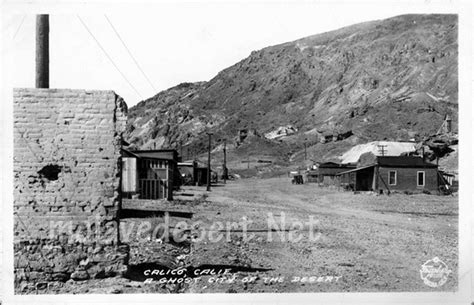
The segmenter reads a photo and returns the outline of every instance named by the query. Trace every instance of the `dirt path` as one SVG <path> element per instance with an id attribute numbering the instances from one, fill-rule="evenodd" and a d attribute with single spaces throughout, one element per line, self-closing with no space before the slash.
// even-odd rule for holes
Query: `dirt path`
<path id="1" fill-rule="evenodd" d="M 80 282 L 69 282 L 50 289 L 56 293 L 148 293 L 283 292 L 372 292 L 397 291 L 451 291 L 457 289 L 458 198 L 449 196 L 396 194 L 390 195 L 356 194 L 318 186 L 314 184 L 292 185 L 287 177 L 268 179 L 246 179 L 231 181 L 225 185 L 213 187 L 211 192 L 206 192 L 205 187 L 185 187 L 181 192 L 195 196 L 175 196 L 186 200 L 165 203 L 168 208 L 193 211 L 192 220 L 172 216 L 168 224 L 170 228 L 195 225 L 188 235 L 194 238 L 182 242 L 164 241 L 154 238 L 138 238 L 132 234 L 127 242 L 131 246 L 130 260 L 136 279 L 113 278 Z M 440 258 L 452 271 L 443 287 L 431 288 L 424 284 L 420 276 L 421 265 L 435 257 Z M 143 283 L 143 272 L 148 269 L 167 270 L 186 266 L 188 283 Z M 141 225 L 148 221 L 152 227 L 164 223 L 163 217 L 125 218 L 122 223 Z M 231 270 L 228 274 L 212 275 L 196 273 L 212 270 Z M 242 233 L 242 219 L 247 219 L 247 234 Z M 311 231 L 308 222 L 312 216 L 314 224 Z M 226 225 L 232 229 L 226 232 Z"/>
<path id="2" fill-rule="evenodd" d="M 249 229 L 260 229 L 268 227 L 268 212 L 278 221 L 284 216 L 287 226 L 291 226 L 292 221 L 307 221 L 310 215 L 318 221 L 317 230 L 321 237 L 315 241 L 310 240 L 305 230 L 300 230 L 304 237 L 298 242 L 280 241 L 276 232 L 271 233 L 273 240 L 268 242 L 267 233 L 258 233 L 255 240 L 243 242 L 239 233 L 232 233 L 230 237 L 238 240 L 235 248 L 235 241 L 212 244 L 196 243 L 193 255 L 195 261 L 211 260 L 220 263 L 229 263 L 229 257 L 241 263 L 275 269 L 265 276 L 283 276 L 285 281 L 266 286 L 262 279 L 251 285 L 205 285 L 204 291 L 222 292 L 229 291 L 278 291 L 282 292 L 303 291 L 429 291 L 434 290 L 422 282 L 419 271 L 422 264 L 436 256 L 442 259 L 453 271 L 448 281 L 440 290 L 453 290 L 457 283 L 457 198 L 428 195 L 408 195 L 400 194 L 376 196 L 371 194 L 355 194 L 327 188 L 320 188 L 313 184 L 292 185 L 287 178 L 263 179 L 251 179 L 232 182 L 223 187 L 215 187 L 206 199 L 210 202 L 199 207 L 195 218 L 209 225 L 214 221 L 237 221 L 244 216 L 253 221 Z M 340 277 L 337 282 L 313 283 L 293 283 L 290 279 L 295 276 L 299 277 L 308 276 L 331 276 Z M 203 287 L 193 287 L 192 291 L 198 291 Z"/>

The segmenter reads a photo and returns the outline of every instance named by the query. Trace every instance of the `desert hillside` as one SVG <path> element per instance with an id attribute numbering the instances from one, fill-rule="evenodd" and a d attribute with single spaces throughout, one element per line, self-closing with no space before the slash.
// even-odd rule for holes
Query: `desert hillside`
<path id="1" fill-rule="evenodd" d="M 455 132 L 457 128 L 458 94 L 458 71 L 457 15 L 404 15 L 388 19 L 359 24 L 254 51 L 246 58 L 221 72 L 208 82 L 185 83 L 161 92 L 130 109 L 127 136 L 128 141 L 138 148 L 183 147 L 184 159 L 204 155 L 207 145 L 206 130 L 214 133 L 212 147 L 219 158 L 223 139 L 227 139 L 230 162 L 237 166 L 243 160 L 271 160 L 276 164 L 302 164 L 306 142 L 307 160 L 319 161 L 333 159 L 356 144 L 380 140 L 395 141 L 420 140 L 437 132 L 446 114 L 452 115 Z M 246 135 L 237 136 L 241 129 Z"/>

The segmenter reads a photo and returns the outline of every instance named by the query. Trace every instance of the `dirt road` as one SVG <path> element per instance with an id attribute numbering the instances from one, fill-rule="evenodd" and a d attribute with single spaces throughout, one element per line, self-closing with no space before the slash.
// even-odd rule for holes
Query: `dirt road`
<path id="1" fill-rule="evenodd" d="M 314 184 L 292 185 L 287 178 L 249 179 L 232 182 L 223 187 L 215 187 L 210 193 L 206 203 L 198 207 L 195 219 L 209 225 L 213 222 L 239 221 L 243 216 L 254 222 L 247 226 L 256 237 L 243 243 L 241 233 L 231 233 L 232 242 L 208 243 L 195 243 L 191 263 L 240 264 L 274 269 L 259 275 L 259 280 L 245 285 L 238 282 L 231 285 L 213 284 L 197 285 L 191 291 L 222 292 L 231 290 L 257 292 L 277 291 L 281 292 L 316 291 L 431 291 L 436 290 L 425 285 L 420 277 L 421 264 L 438 256 L 452 271 L 447 282 L 437 290 L 454 290 L 457 284 L 457 198 L 423 194 L 417 195 L 395 194 L 391 195 L 355 194 L 334 189 L 319 187 Z M 280 219 L 285 218 L 286 229 L 291 229 L 292 222 L 308 222 L 310 215 L 317 221 L 316 230 L 320 237 L 314 241 L 309 239 L 308 227 L 295 231 L 303 236 L 299 242 L 288 241 L 288 234 L 283 242 L 277 232 L 270 233 L 274 239 L 268 242 L 268 231 L 257 232 L 276 223 L 283 227 Z M 284 277 L 282 282 L 265 283 L 265 277 Z M 291 282 L 304 277 L 315 282 Z"/>
<path id="2" fill-rule="evenodd" d="M 212 192 L 206 192 L 204 187 L 186 187 L 180 193 L 193 194 L 186 200 L 167 203 L 170 209 L 188 210 L 194 213 L 192 218 L 170 217 L 169 228 L 178 228 L 184 223 L 192 229 L 187 233 L 193 240 L 181 242 L 164 242 L 153 235 L 148 238 L 137 238 L 132 233 L 128 242 L 131 247 L 130 259 L 132 279 L 114 278 L 76 282 L 70 281 L 50 287 L 53 292 L 94 293 L 150 293 L 281 292 L 374 292 L 397 291 L 451 291 L 457 288 L 458 232 L 458 198 L 449 196 L 393 194 L 389 196 L 363 193 L 356 194 L 318 186 L 314 184 L 292 185 L 288 177 L 267 179 L 242 179 L 212 188 Z M 445 284 L 436 288 L 428 287 L 420 277 L 421 265 L 436 257 L 440 258 L 451 271 Z M 187 283 L 153 281 L 145 284 L 143 274 L 157 269 L 161 272 L 169 272 L 170 268 L 186 268 Z M 145 218 L 131 218 L 122 220 L 123 224 L 150 222 L 155 225 L 163 224 L 163 217 L 152 216 Z M 245 223 L 247 231 L 242 233 Z"/>

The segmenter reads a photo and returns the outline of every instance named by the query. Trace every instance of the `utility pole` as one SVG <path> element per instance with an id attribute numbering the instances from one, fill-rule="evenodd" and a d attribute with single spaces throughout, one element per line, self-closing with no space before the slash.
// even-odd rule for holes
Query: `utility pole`
<path id="1" fill-rule="evenodd" d="M 226 160 L 226 139 L 224 139 L 224 146 L 223 151 L 224 155 L 223 166 L 223 183 L 226 184 L 227 177 L 228 171 L 227 173 Z"/>
<path id="2" fill-rule="evenodd" d="M 388 146 L 386 145 L 377 145 L 379 149 L 379 152 L 381 156 L 385 156 L 386 151 L 385 148 L 386 147 Z"/>
<path id="3" fill-rule="evenodd" d="M 451 133 L 452 129 L 452 120 L 450 115 L 448 113 L 445 118 L 446 127 L 445 128 L 445 133 L 447 134 Z"/>
<path id="4" fill-rule="evenodd" d="M 207 191 L 211 191 L 211 186 L 210 182 L 211 178 L 211 139 L 212 133 L 207 132 L 208 138 L 208 160 L 207 185 Z"/>
<path id="5" fill-rule="evenodd" d="M 37 15 L 36 18 L 36 84 L 35 82 L 36 88 L 49 88 L 49 15 Z"/>
<path id="6" fill-rule="evenodd" d="M 306 147 L 307 149 L 306 139 L 304 142 L 304 159 L 306 162 L 307 158 L 307 151 Z"/>

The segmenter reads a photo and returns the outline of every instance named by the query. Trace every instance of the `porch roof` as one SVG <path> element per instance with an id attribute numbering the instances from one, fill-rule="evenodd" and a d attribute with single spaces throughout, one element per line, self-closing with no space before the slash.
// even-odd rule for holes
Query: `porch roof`
<path id="1" fill-rule="evenodd" d="M 342 172 L 336 174 L 336 176 L 337 176 L 349 173 L 354 172 L 368 168 L 373 167 L 376 165 L 374 164 L 370 165 L 357 168 Z"/>

